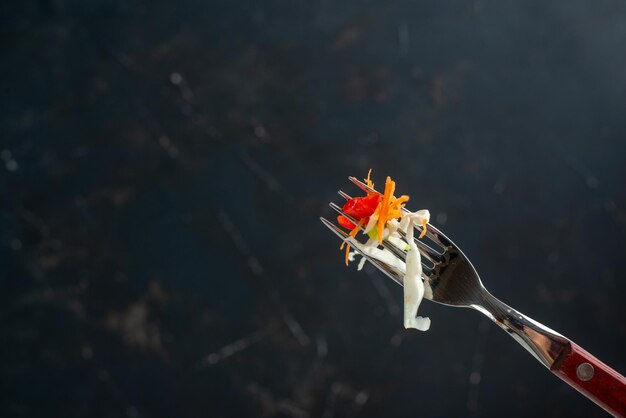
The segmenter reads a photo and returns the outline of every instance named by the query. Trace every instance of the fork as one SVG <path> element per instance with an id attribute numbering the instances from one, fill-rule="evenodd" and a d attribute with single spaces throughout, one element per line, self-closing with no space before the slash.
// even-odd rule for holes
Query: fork
<path id="1" fill-rule="evenodd" d="M 562 335 L 510 307 L 491 295 L 483 285 L 477 272 L 469 260 L 453 242 L 437 228 L 429 224 L 427 228 L 426 236 L 434 245 L 430 245 L 416 238 L 415 242 L 423 258 L 423 274 L 432 291 L 432 301 L 448 306 L 472 308 L 484 314 L 504 330 L 554 374 L 611 414 L 617 417 L 626 417 L 626 378 Z M 395 267 L 372 257 L 362 254 L 371 263 L 398 284 L 403 285 L 403 273 Z M 324 218 L 320 218 L 323 224 L 343 240 L 347 238 L 348 234 L 331 222 Z M 383 246 L 404 262 L 406 252 L 384 240 Z M 363 190 L 381 194 L 354 177 L 349 177 L 350 181 Z M 339 206 L 331 202 L 331 208 L 357 225 L 356 220 L 343 212 Z M 340 196 L 346 199 L 351 199 L 346 193 L 339 191 Z M 421 226 L 415 226 L 421 231 Z"/>

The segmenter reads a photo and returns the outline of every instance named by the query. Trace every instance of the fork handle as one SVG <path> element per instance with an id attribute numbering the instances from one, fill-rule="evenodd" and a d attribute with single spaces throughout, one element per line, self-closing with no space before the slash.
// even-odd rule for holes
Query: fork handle
<path id="1" fill-rule="evenodd" d="M 614 416 L 619 417 L 626 417 L 626 378 L 571 341 L 569 350 L 566 349 L 550 368 L 551 372 L 557 376 L 598 405 Z"/>
<path id="2" fill-rule="evenodd" d="M 626 417 L 626 378 L 565 337 L 559 334 L 542 324 L 513 309 L 485 291 L 482 295 L 481 304 L 472 306 L 488 316 L 525 348 L 553 373 L 608 412 L 617 417 Z"/>

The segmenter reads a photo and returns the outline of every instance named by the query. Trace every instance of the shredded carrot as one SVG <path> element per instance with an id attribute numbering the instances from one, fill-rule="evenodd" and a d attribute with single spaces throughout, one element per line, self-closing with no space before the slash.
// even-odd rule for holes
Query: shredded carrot
<path id="1" fill-rule="evenodd" d="M 385 188 L 382 201 L 381 202 L 377 228 L 379 244 L 382 244 L 383 238 L 384 229 L 386 222 L 390 219 L 389 214 L 389 208 L 393 194 L 395 190 L 395 182 L 387 175 L 385 186 Z"/>
<path id="2" fill-rule="evenodd" d="M 355 237 L 358 233 L 360 230 L 360 228 L 363 224 L 365 220 L 365 218 L 364 218 L 360 220 L 355 228 L 351 231 L 349 235 L 353 237 Z"/>
<path id="3" fill-rule="evenodd" d="M 360 229 L 363 224 L 365 219 L 361 219 L 358 223 L 356 227 L 349 233 L 349 236 L 354 237 L 357 235 L 360 230 Z M 340 245 L 340 250 L 343 248 L 344 244 L 347 244 L 345 255 L 345 262 L 347 267 L 349 264 L 349 260 L 350 244 L 345 241 L 344 240 L 341 246 Z"/>
<path id="4" fill-rule="evenodd" d="M 364 179 L 367 186 L 373 189 L 374 189 L 374 184 L 371 180 L 371 175 L 372 169 L 370 168 L 366 179 Z M 375 192 L 367 191 L 368 195 L 372 194 Z"/>
<path id="5" fill-rule="evenodd" d="M 420 239 L 424 237 L 426 235 L 427 231 L 427 223 L 428 223 L 426 219 L 422 219 L 421 222 L 423 229 L 419 236 Z"/>
<path id="6" fill-rule="evenodd" d="M 389 214 L 389 218 L 398 218 L 402 216 L 402 210 L 404 206 L 404 204 L 409 200 L 409 196 L 403 195 L 398 198 L 394 198 L 392 195 L 392 201 L 390 207 Z"/>

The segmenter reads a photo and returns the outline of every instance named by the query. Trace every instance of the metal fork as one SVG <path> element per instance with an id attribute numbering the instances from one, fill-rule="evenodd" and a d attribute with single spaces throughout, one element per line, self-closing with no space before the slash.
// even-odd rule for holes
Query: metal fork
<path id="1" fill-rule="evenodd" d="M 423 258 L 422 264 L 425 278 L 432 290 L 432 301 L 449 306 L 472 308 L 484 314 L 503 329 L 554 374 L 611 414 L 620 417 L 626 417 L 626 378 L 565 337 L 505 304 L 489 293 L 483 285 L 476 270 L 457 245 L 438 229 L 429 224 L 427 228 L 426 237 L 436 245 L 430 245 L 416 238 L 415 242 Z M 370 262 L 395 282 L 402 285 L 404 273 L 381 261 L 361 254 Z M 349 236 L 346 232 L 327 219 L 319 218 L 325 225 L 343 240 Z M 383 246 L 404 261 L 406 252 L 383 240 Z M 350 181 L 365 191 L 380 193 L 353 177 L 349 177 Z M 329 203 L 332 209 L 357 224 L 356 220 L 345 214 L 337 204 Z M 351 197 L 339 190 L 339 195 L 346 199 Z M 420 231 L 422 226 L 416 226 Z"/>

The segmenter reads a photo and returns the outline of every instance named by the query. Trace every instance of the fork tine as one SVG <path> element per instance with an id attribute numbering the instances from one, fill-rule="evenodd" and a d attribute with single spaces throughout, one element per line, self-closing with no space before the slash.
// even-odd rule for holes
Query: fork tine
<path id="1" fill-rule="evenodd" d="M 452 244 L 452 241 L 443 233 L 436 227 L 429 223 L 428 225 L 426 237 L 427 236 L 432 240 L 440 245 L 445 249 L 449 248 Z"/>
<path id="2" fill-rule="evenodd" d="M 375 192 L 380 194 L 379 192 L 372 188 L 371 188 L 353 176 L 349 176 L 348 179 L 358 187 L 362 189 L 363 191 L 368 192 Z"/>
<path id="3" fill-rule="evenodd" d="M 326 226 L 340 238 L 344 240 L 350 236 L 344 231 L 339 228 L 333 223 L 322 217 L 320 217 L 320 219 L 325 226 Z"/>
<path id="4" fill-rule="evenodd" d="M 382 246 L 392 252 L 395 256 L 399 258 L 404 262 L 406 258 L 406 252 L 387 241 L 383 241 Z M 431 262 L 433 263 L 433 267 L 430 266 L 422 262 L 423 269 L 425 276 L 426 274 L 429 278 L 432 273 L 435 262 L 430 255 L 420 251 L 421 254 Z M 349 215 L 344 212 L 334 203 L 330 201 L 329 206 L 338 213 L 347 218 L 356 225 L 358 224 L 358 221 Z M 341 230 L 340 230 L 345 238 L 349 235 Z M 364 230 L 363 225 L 359 229 Z"/>
<path id="5" fill-rule="evenodd" d="M 361 252 L 357 247 L 355 250 L 389 277 L 402 286 L 403 286 L 403 277 L 396 272 L 396 270 L 384 263 Z M 346 232 L 337 227 L 336 225 L 321 216 L 320 219 L 323 224 L 343 240 L 347 239 L 349 236 Z M 433 273 L 431 268 L 423 263 L 422 262 L 423 274 L 430 279 L 433 279 Z"/>
<path id="6" fill-rule="evenodd" d="M 443 254 L 437 251 L 424 242 L 419 239 L 418 237 L 414 237 L 414 241 L 416 245 L 422 254 L 429 260 L 434 263 L 440 262 L 444 260 Z M 398 230 L 399 234 L 406 240 L 406 234 L 403 230 Z"/>
<path id="7" fill-rule="evenodd" d="M 351 198 L 350 196 L 345 193 L 341 190 L 339 190 L 338 193 L 340 196 L 347 200 L 350 200 Z"/>
<path id="8" fill-rule="evenodd" d="M 398 274 L 395 270 L 383 263 L 362 253 L 359 250 L 359 253 L 367 259 L 371 263 L 382 272 L 390 278 L 395 282 L 402 286 L 403 286 L 403 277 Z M 320 216 L 320 219 L 324 225 L 338 236 L 343 239 L 347 238 L 348 234 L 341 230 L 335 225 L 331 222 Z M 354 250 L 358 251 L 358 247 Z"/>
<path id="9" fill-rule="evenodd" d="M 443 255 L 439 252 L 428 245 L 424 242 L 416 238 L 413 239 L 416 245 L 422 254 L 427 259 L 434 264 L 438 262 L 443 261 Z M 348 215 L 343 212 L 338 206 L 331 202 L 331 208 L 332 208 L 342 215 L 350 219 L 355 225 L 359 223 Z M 348 201 L 351 197 L 339 189 L 338 194 L 343 197 Z M 406 235 L 403 231 L 399 231 L 402 236 L 406 239 Z M 396 248 L 395 245 L 391 247 Z M 361 229 L 364 230 L 363 226 Z"/>
<path id="10" fill-rule="evenodd" d="M 427 237 L 441 246 L 445 248 L 451 244 L 451 240 L 450 240 L 440 231 L 436 228 L 429 224 L 426 234 Z M 366 192 L 374 192 L 380 194 L 382 194 L 376 190 L 371 188 L 353 176 L 349 176 L 348 179 L 354 184 L 361 189 Z M 411 213 L 407 209 L 403 208 L 403 213 Z M 422 231 L 422 227 L 418 225 L 418 230 Z"/>

